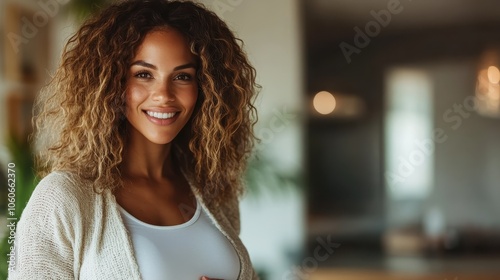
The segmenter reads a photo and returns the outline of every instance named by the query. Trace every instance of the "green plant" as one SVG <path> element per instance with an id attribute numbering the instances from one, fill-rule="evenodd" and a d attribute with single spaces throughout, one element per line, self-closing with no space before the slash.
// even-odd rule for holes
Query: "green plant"
<path id="1" fill-rule="evenodd" d="M 13 137 L 10 137 L 7 145 L 11 155 L 11 163 L 15 165 L 12 169 L 15 175 L 15 209 L 12 216 L 7 210 L 7 217 L 14 219 L 12 221 L 18 222 L 21 215 L 37 183 L 37 181 L 34 170 L 34 162 L 32 150 L 27 139 L 20 140 Z M 9 253 L 11 244 L 8 243 L 8 240 L 10 229 L 6 227 L 6 232 L 5 236 L 1 242 L 0 253 L 0 279 L 6 279 L 8 272 L 7 254 Z"/>
<path id="2" fill-rule="evenodd" d="M 72 0 L 69 4 L 69 11 L 75 15 L 80 21 L 82 21 L 91 14 L 97 11 L 101 8 L 107 4 L 108 0 Z"/>
<path id="3" fill-rule="evenodd" d="M 278 194 L 287 191 L 301 189 L 303 177 L 299 171 L 291 170 L 293 171 L 286 171 L 278 168 L 277 163 L 272 160 L 269 156 L 263 153 L 263 149 L 256 149 L 255 154 L 250 158 L 245 176 L 246 186 L 249 194 L 255 197 L 259 196 L 262 192 L 267 191 L 274 194 Z"/>

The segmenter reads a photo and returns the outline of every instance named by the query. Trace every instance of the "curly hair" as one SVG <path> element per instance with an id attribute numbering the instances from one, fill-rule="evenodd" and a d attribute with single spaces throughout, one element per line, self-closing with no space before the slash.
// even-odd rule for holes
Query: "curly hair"
<path id="1" fill-rule="evenodd" d="M 93 187 L 96 192 L 123 186 L 120 176 L 120 166 L 126 144 L 125 92 L 128 68 L 132 59 L 147 33 L 163 27 L 174 28 L 185 36 L 191 51 L 199 60 L 197 72 L 199 96 L 192 117 L 172 143 L 172 155 L 181 169 L 205 196 L 218 203 L 228 198 L 241 195 L 243 188 L 241 179 L 254 143 L 253 127 L 258 119 L 253 103 L 259 87 L 255 82 L 256 75 L 243 50 L 243 42 L 234 35 L 223 21 L 202 5 L 188 1 L 146 0 L 132 0 L 113 4 L 85 22 L 69 40 L 64 49 L 61 63 L 48 85 L 41 91 L 35 103 L 34 132 L 33 139 L 38 147 L 37 166 L 40 176 L 59 170 L 69 171 L 94 182 Z"/>

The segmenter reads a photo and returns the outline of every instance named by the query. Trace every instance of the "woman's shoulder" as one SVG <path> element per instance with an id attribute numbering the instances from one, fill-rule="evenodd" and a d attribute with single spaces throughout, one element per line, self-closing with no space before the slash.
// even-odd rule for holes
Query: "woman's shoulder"
<path id="1" fill-rule="evenodd" d="M 93 190 L 90 182 L 86 181 L 75 174 L 67 171 L 54 171 L 42 178 L 36 186 L 30 199 L 36 202 L 47 204 L 50 203 L 57 203 L 59 209 L 61 206 L 74 204 L 91 198 Z"/>
<path id="2" fill-rule="evenodd" d="M 91 185 L 74 174 L 67 172 L 57 171 L 49 174 L 41 179 L 32 194 L 21 215 L 20 223 L 18 227 L 23 231 L 23 229 L 31 228 L 35 225 L 40 225 L 44 222 L 64 221 L 60 226 L 64 227 L 70 224 L 77 224 L 80 219 L 84 216 L 90 215 L 93 210 L 92 206 L 95 202 L 95 197 Z"/>

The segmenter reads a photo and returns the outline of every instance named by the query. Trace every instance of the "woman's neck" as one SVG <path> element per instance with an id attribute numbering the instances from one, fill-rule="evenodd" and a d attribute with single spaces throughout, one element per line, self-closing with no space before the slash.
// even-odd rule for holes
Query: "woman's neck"
<path id="1" fill-rule="evenodd" d="M 121 168 L 122 175 L 126 177 L 139 178 L 159 181 L 162 179 L 173 177 L 175 173 L 172 158 L 171 147 L 171 143 L 162 145 L 153 143 L 146 139 L 142 134 L 133 133 L 127 140 L 124 151 Z"/>

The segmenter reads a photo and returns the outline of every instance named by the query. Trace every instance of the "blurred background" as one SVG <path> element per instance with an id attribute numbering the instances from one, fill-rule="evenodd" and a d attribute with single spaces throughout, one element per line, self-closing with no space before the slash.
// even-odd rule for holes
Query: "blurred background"
<path id="1" fill-rule="evenodd" d="M 258 81 L 263 88 L 256 102 L 260 117 L 255 131 L 261 142 L 256 148 L 246 176 L 248 191 L 241 204 L 242 238 L 262 279 L 500 279 L 500 2 L 493 0 L 206 0 L 200 1 L 223 18 L 245 44 L 245 48 L 258 73 Z M 20 214 L 34 186 L 30 148 L 25 141 L 31 130 L 31 109 L 34 97 L 58 65 L 62 47 L 84 18 L 98 7 L 106 5 L 106 0 L 7 0 L 0 2 L 0 117 L 1 222 L 6 223 L 7 207 L 7 167 L 10 162 L 16 165 L 17 194 L 16 215 Z M 5 273 L 7 248 L 3 241 L 0 268 Z"/>

